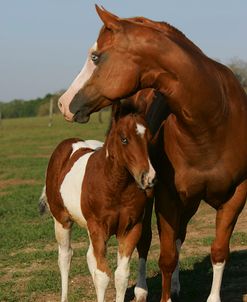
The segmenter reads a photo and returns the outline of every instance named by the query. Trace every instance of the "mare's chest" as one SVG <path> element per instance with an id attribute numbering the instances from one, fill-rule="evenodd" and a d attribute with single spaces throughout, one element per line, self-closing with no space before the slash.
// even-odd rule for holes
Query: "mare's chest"
<path id="1" fill-rule="evenodd" d="M 235 188 L 243 179 L 246 175 L 247 161 L 247 138 L 245 132 L 241 132 L 241 136 L 236 136 L 232 130 L 227 128 L 219 129 L 218 133 L 206 133 L 202 139 L 195 139 L 187 134 L 185 135 L 174 127 L 174 124 L 168 122 L 165 126 L 164 135 L 163 139 L 165 151 L 174 170 L 175 174 L 175 184 L 176 188 L 179 193 L 182 200 L 187 201 L 194 199 L 204 199 L 210 202 L 217 204 L 228 199 L 233 192 Z"/>

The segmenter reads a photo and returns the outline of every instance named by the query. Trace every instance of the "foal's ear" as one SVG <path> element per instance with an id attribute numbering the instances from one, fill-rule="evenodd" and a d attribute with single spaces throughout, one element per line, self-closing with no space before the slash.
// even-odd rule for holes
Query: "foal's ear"
<path id="1" fill-rule="evenodd" d="M 96 4 L 95 3 L 96 10 L 100 18 L 103 22 L 107 29 L 114 31 L 119 31 L 121 28 L 121 26 L 119 18 L 115 15 L 104 9 L 103 7 L 101 8 Z"/>

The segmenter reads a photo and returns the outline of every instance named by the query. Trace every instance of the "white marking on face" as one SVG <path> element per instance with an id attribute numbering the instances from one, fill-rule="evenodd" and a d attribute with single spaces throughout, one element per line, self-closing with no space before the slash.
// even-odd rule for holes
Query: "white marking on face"
<path id="1" fill-rule="evenodd" d="M 136 128 L 136 130 L 137 134 L 141 136 L 142 137 L 144 137 L 146 129 L 146 127 L 142 125 L 137 123 Z"/>
<path id="2" fill-rule="evenodd" d="M 60 97 L 59 102 L 62 106 L 61 110 L 63 114 L 68 120 L 72 120 L 73 116 L 69 109 L 69 106 L 72 100 L 81 88 L 82 89 L 85 84 L 90 78 L 95 70 L 96 66 L 91 59 L 91 56 L 92 52 L 97 50 L 97 41 L 90 50 L 86 61 L 81 71 L 74 80 L 70 86 L 64 94 Z"/>
<path id="3" fill-rule="evenodd" d="M 73 220 L 77 222 L 81 226 L 86 226 L 86 221 L 82 213 L 81 206 L 81 195 L 82 185 L 87 164 L 89 158 L 94 152 L 89 152 L 84 155 L 77 160 L 74 164 L 69 172 L 65 177 L 62 183 L 60 190 L 61 196 L 63 200 L 65 206 L 72 217 Z"/>
<path id="4" fill-rule="evenodd" d="M 144 258 L 140 258 L 139 260 L 138 273 L 137 283 L 135 288 L 134 290 L 135 296 L 137 301 L 145 301 L 147 297 L 148 293 L 148 290 L 146 280 L 146 262 Z"/>
<path id="5" fill-rule="evenodd" d="M 108 148 L 106 148 L 106 158 L 110 157 L 109 156 Z"/>
<path id="6" fill-rule="evenodd" d="M 79 141 L 75 143 L 72 144 L 72 152 L 70 156 L 70 157 L 78 150 L 82 148 L 89 148 L 95 150 L 102 147 L 103 146 L 103 142 L 96 140 L 87 140 L 85 141 Z"/>
<path id="7" fill-rule="evenodd" d="M 224 269 L 225 265 L 225 260 L 223 263 L 219 263 L 213 264 L 213 280 L 210 294 L 207 300 L 207 302 L 217 302 L 221 301 L 220 296 L 220 291 Z"/>

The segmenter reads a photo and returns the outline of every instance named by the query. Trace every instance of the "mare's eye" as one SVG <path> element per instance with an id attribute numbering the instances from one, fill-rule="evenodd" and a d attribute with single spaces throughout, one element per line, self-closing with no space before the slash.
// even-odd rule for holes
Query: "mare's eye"
<path id="1" fill-rule="evenodd" d="M 127 143 L 128 145 L 128 139 L 123 137 L 121 137 L 121 140 L 122 144 L 126 145 Z"/>
<path id="2" fill-rule="evenodd" d="M 95 54 L 97 53 L 92 53 L 91 56 L 91 60 L 96 64 L 99 60 L 99 55 Z"/>

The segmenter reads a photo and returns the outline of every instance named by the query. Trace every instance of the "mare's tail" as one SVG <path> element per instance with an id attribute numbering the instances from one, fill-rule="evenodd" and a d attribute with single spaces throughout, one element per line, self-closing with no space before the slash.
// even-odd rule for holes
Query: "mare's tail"
<path id="1" fill-rule="evenodd" d="M 39 211 L 40 215 L 43 215 L 47 210 L 48 206 L 47 201 L 46 190 L 46 186 L 44 186 L 39 200 Z"/>

